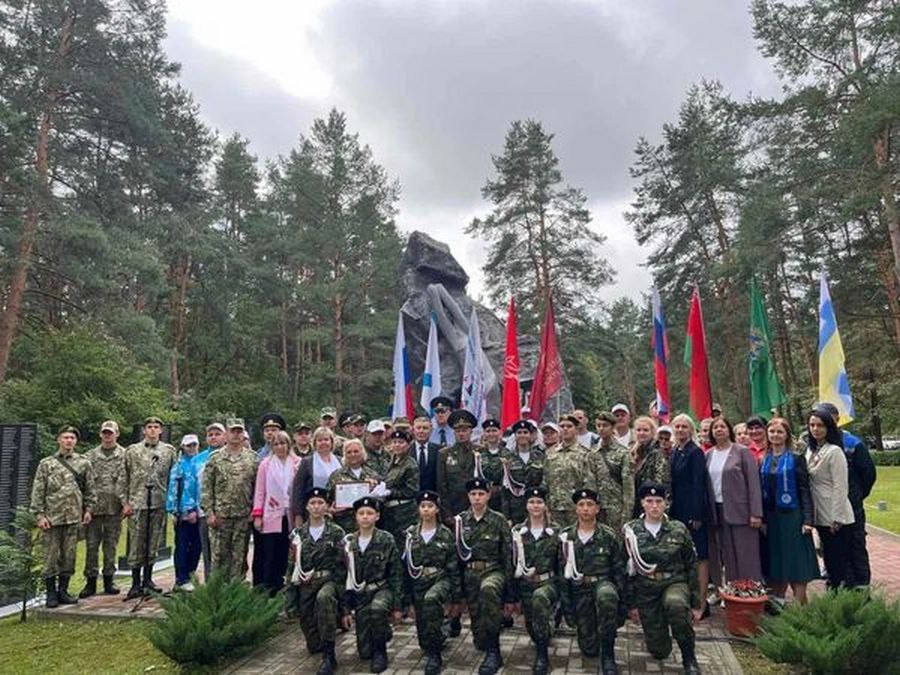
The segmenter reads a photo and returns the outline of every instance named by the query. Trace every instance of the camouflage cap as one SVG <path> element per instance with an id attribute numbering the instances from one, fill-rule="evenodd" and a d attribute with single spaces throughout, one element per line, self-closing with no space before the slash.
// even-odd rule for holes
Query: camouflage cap
<path id="1" fill-rule="evenodd" d="M 323 419 L 327 417 L 336 418 L 337 414 L 336 408 L 330 406 L 326 406 L 321 408 L 320 413 L 320 418 Z"/>
<path id="2" fill-rule="evenodd" d="M 239 428 L 245 430 L 246 428 L 245 423 L 243 418 L 233 417 L 226 419 L 226 427 L 229 429 L 234 429 Z"/>
<path id="3" fill-rule="evenodd" d="M 162 426 L 164 424 L 161 418 L 157 416 L 148 416 L 144 421 L 144 426 L 151 424 L 158 424 Z"/>
<path id="4" fill-rule="evenodd" d="M 105 431 L 110 431 L 114 433 L 119 433 L 119 427 L 116 421 L 112 420 L 106 420 L 101 424 L 100 429 L 101 433 Z"/>
<path id="5" fill-rule="evenodd" d="M 77 427 L 70 425 L 64 425 L 60 427 L 56 435 L 59 436 L 66 433 L 70 433 L 75 435 L 76 439 L 80 440 L 80 433 Z"/>

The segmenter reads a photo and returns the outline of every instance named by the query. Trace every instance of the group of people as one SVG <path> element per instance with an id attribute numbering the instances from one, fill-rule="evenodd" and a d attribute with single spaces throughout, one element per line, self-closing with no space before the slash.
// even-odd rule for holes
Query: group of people
<path id="1" fill-rule="evenodd" d="M 549 672 L 549 640 L 563 621 L 575 630 L 579 650 L 587 657 L 599 657 L 603 674 L 617 673 L 614 651 L 617 630 L 628 617 L 641 623 L 649 653 L 664 659 L 678 642 L 685 673 L 699 673 L 692 624 L 709 615 L 708 584 L 748 579 L 762 581 L 782 602 L 790 585 L 796 601 L 806 602 L 806 582 L 821 576 L 812 533 L 820 540 L 829 587 L 869 585 L 862 502 L 875 482 L 874 466 L 863 441 L 837 427 L 837 410 L 829 403 L 818 404 L 808 417 L 805 431 L 795 438 L 785 418 L 754 418 L 735 426 L 719 411 L 696 428 L 690 416 L 680 414 L 661 427 L 654 413 L 634 419 L 623 403 L 595 415 L 593 432 L 581 409 L 541 425 L 523 418 L 505 429 L 492 417 L 481 422 L 441 395 L 431 401 L 431 416 L 367 421 L 362 415 L 323 407 L 317 425 L 299 422 L 290 429 L 281 414 L 268 413 L 259 420 L 266 443 L 254 452 L 243 419 L 208 424 L 204 449 L 196 435 L 183 436 L 180 451 L 160 440 L 163 424 L 158 417 L 145 419 L 142 440 L 123 449 L 115 421 L 101 424 L 99 446 L 83 454 L 75 453 L 80 431 L 70 425 L 59 430 L 57 453 L 39 462 L 33 488 L 32 508 L 44 533 L 47 606 L 77 602 L 68 592 L 80 526 L 87 541 L 84 598 L 98 592 L 99 548 L 103 547 L 103 593 L 114 594 L 115 549 L 123 517 L 129 528 L 130 599 L 161 590 L 152 581 L 154 554 L 161 545 L 167 511 L 175 521 L 175 590 L 189 592 L 201 558 L 206 578 L 213 570 L 233 579 L 246 577 L 249 542 L 253 541 L 252 582 L 274 595 L 284 589 L 288 613 L 298 617 L 310 653 L 322 653 L 320 675 L 334 672 L 336 631 L 355 627 L 359 656 L 371 660 L 371 672 L 385 671 L 392 623 L 413 614 L 428 674 L 441 673 L 443 642 L 460 634 L 463 609 L 468 611 L 474 645 L 486 654 L 478 672 L 488 675 L 503 667 L 498 635 L 520 612 L 535 647 L 533 673 Z"/>

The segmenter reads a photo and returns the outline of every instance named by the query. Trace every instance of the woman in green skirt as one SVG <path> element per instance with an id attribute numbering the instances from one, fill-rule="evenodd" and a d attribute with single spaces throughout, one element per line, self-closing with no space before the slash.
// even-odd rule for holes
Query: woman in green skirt
<path id="1" fill-rule="evenodd" d="M 814 518 L 807 466 L 804 456 L 791 452 L 792 438 L 789 422 L 777 417 L 768 422 L 767 429 L 769 447 L 760 464 L 760 471 L 769 562 L 768 583 L 777 601 L 783 602 L 789 583 L 796 600 L 802 604 L 807 603 L 807 583 L 820 575 L 812 538 Z"/>

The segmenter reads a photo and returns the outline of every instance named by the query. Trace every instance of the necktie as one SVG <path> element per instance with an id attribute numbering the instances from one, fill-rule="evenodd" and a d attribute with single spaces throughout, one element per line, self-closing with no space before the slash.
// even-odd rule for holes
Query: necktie
<path id="1" fill-rule="evenodd" d="M 441 446 L 446 446 L 447 441 L 446 440 L 446 431 L 444 428 L 440 428 L 442 429 L 439 429 L 439 434 L 440 442 Z"/>
<path id="2" fill-rule="evenodd" d="M 420 467 L 425 467 L 427 460 L 427 452 L 424 444 L 420 444 L 419 449 L 419 455 L 418 462 Z"/>

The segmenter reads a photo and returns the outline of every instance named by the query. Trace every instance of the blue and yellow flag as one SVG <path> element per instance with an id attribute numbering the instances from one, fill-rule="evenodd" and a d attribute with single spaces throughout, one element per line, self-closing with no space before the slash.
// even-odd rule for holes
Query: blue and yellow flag
<path id="1" fill-rule="evenodd" d="M 826 274 L 823 269 L 820 280 L 819 333 L 818 353 L 819 357 L 819 400 L 829 402 L 835 405 L 839 412 L 839 426 L 843 426 L 854 419 L 855 413 L 847 374 L 845 368 L 845 358 L 837 326 L 836 319 L 829 291 Z"/>

